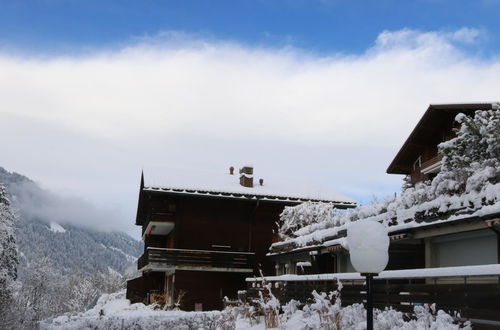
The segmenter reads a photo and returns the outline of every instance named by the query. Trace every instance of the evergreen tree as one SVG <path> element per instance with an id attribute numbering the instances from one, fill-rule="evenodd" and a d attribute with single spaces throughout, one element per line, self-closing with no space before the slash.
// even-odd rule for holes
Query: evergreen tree
<path id="1" fill-rule="evenodd" d="M 17 279 L 17 266 L 18 262 L 17 249 L 14 231 L 16 216 L 11 207 L 10 202 L 7 197 L 6 191 L 4 186 L 0 183 L 0 321 L 0 328 L 7 328 L 9 327 L 6 321 L 9 316 L 10 307 L 12 295 L 12 283 Z"/>

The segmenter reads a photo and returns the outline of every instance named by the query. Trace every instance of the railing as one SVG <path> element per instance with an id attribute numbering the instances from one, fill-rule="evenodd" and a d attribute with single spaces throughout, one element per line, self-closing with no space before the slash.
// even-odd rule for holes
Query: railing
<path id="1" fill-rule="evenodd" d="M 222 251 L 200 250 L 157 248 L 149 247 L 146 252 L 138 259 L 138 269 L 141 269 L 151 264 L 165 268 L 201 270 L 210 271 L 225 271 L 248 272 L 253 272 L 255 261 L 255 253 L 249 252 L 238 252 Z"/>
<path id="2" fill-rule="evenodd" d="M 374 278 L 374 306 L 381 309 L 389 307 L 405 312 L 412 312 L 414 306 L 435 303 L 437 308 L 450 312 L 459 312 L 463 318 L 478 319 L 473 322 L 480 322 L 486 320 L 491 321 L 500 326 L 500 265 L 486 265 L 484 266 L 456 267 L 456 274 L 452 268 L 443 268 L 445 272 L 440 273 L 433 269 L 398 271 L 388 271 L 380 278 Z M 337 290 L 337 280 L 333 278 L 334 273 L 320 275 L 290 275 L 271 277 L 265 279 L 271 286 L 273 293 L 283 304 L 292 299 L 306 303 L 312 299 L 311 291 L 327 292 Z M 342 283 L 341 297 L 342 305 L 349 305 L 355 303 L 363 303 L 366 299 L 366 287 L 362 278 L 357 274 L 338 274 Z M 248 288 L 247 293 L 247 299 L 251 300 L 259 297 L 259 292 L 264 290 L 262 280 L 256 279 L 247 279 Z M 489 268 L 490 272 L 483 272 L 484 268 Z M 419 276 L 414 276 L 415 271 L 419 271 Z M 473 272 L 479 269 L 478 273 Z"/>
<path id="3" fill-rule="evenodd" d="M 426 161 L 421 164 L 420 171 L 425 174 L 429 172 L 435 171 L 440 165 L 436 165 L 443 159 L 442 155 L 438 155 Z"/>

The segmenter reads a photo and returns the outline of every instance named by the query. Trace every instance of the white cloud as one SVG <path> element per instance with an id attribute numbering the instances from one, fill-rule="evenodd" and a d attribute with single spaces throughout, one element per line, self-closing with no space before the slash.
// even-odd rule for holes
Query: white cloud
<path id="1" fill-rule="evenodd" d="M 396 49 L 401 50 L 405 49 L 418 50 L 425 50 L 431 48 L 433 52 L 440 51 L 438 52 L 447 51 L 449 56 L 461 52 L 456 48 L 457 44 L 472 44 L 480 40 L 486 33 L 474 28 L 465 27 L 451 32 L 439 32 L 435 31 L 425 32 L 409 29 L 405 29 L 397 31 L 384 31 L 378 35 L 375 44 L 375 49 L 382 51 L 386 51 L 390 49 Z"/>
<path id="2" fill-rule="evenodd" d="M 480 30 L 472 28 L 461 28 L 461 29 L 454 31 L 451 35 L 453 40 L 469 44 L 473 44 L 482 36 L 480 35 L 485 33 L 483 32 L 482 34 Z"/>
<path id="3" fill-rule="evenodd" d="M 398 189 L 398 179 L 384 174 L 386 167 L 429 103 L 483 101 L 497 100 L 500 87 L 500 61 L 476 59 L 461 50 L 460 43 L 473 44 L 482 34 L 476 29 L 464 28 L 453 32 L 383 31 L 365 54 L 320 56 L 291 48 L 272 49 L 247 46 L 175 33 L 165 33 L 158 37 L 141 37 L 137 43 L 120 49 L 80 56 L 43 58 L 0 55 L 0 115 L 5 119 L 0 122 L 0 138 L 9 140 L 13 146 L 3 153 L 2 162 L 10 169 L 32 175 L 53 189 L 63 189 L 111 202 L 126 210 L 127 222 L 132 223 L 140 166 L 150 163 L 189 164 L 204 166 L 230 166 L 249 161 L 268 170 L 319 180 L 346 194 L 353 194 L 357 197 L 389 194 Z M 36 156 L 41 147 L 44 157 Z"/>

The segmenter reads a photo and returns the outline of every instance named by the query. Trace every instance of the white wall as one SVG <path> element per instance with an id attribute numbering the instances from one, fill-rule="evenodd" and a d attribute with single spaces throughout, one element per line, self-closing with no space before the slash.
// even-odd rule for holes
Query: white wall
<path id="1" fill-rule="evenodd" d="M 489 264 L 494 264 L 498 263 L 497 250 L 497 238 L 495 233 L 488 229 L 455 234 L 444 235 L 440 237 L 436 237 L 426 240 L 428 250 L 427 257 L 431 257 L 426 264 L 431 267 L 444 267 L 474 265 Z"/>

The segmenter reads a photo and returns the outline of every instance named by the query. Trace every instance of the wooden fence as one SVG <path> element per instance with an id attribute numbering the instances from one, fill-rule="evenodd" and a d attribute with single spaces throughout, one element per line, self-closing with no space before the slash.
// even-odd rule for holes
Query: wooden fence
<path id="1" fill-rule="evenodd" d="M 435 303 L 437 309 L 441 309 L 461 319 L 471 319 L 475 324 L 476 329 L 494 328 L 500 330 L 500 280 L 498 276 L 486 276 L 440 276 L 424 278 L 386 278 L 374 280 L 374 307 L 381 309 L 388 307 L 404 312 L 412 312 L 415 306 Z M 251 300 L 258 298 L 260 291 L 267 291 L 263 286 L 269 284 L 273 293 L 283 304 L 293 299 L 305 304 L 312 300 L 312 291 L 327 292 L 337 290 L 338 286 L 337 280 L 333 279 L 311 280 L 311 276 L 303 276 L 309 280 L 285 280 L 281 280 L 277 277 L 264 281 L 257 279 L 247 281 L 248 289 L 246 299 Z M 352 280 L 346 279 L 342 280 L 341 298 L 343 306 L 366 302 L 366 287 L 363 280 L 358 277 Z"/>

